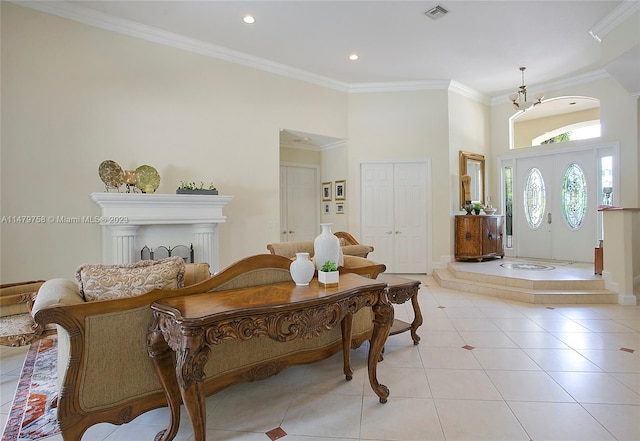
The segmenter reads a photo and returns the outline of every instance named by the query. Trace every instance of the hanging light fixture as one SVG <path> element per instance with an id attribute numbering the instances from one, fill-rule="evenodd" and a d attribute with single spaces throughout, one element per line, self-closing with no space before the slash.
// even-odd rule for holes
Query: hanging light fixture
<path id="1" fill-rule="evenodd" d="M 517 93 L 511 94 L 509 97 L 515 109 L 524 111 L 536 105 L 540 104 L 545 94 L 539 93 L 534 96 L 535 100 L 533 101 L 527 101 L 527 94 L 526 87 L 524 81 L 524 72 L 527 67 L 520 67 L 520 71 L 522 72 L 522 84 L 519 88 Z"/>

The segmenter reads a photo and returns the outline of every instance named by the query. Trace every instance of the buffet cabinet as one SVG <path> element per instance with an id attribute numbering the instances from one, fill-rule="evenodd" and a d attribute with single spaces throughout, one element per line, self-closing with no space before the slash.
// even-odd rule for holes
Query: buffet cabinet
<path id="1" fill-rule="evenodd" d="M 503 216 L 499 215 L 455 215 L 455 256 L 456 260 L 465 260 L 472 259 L 480 261 L 486 258 L 504 257 L 503 238 Z"/>

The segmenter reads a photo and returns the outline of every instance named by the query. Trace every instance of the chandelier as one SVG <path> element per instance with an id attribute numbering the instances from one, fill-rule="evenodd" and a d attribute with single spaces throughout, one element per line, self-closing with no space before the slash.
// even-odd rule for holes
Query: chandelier
<path id="1" fill-rule="evenodd" d="M 533 101 L 528 101 L 526 87 L 524 81 L 524 72 L 527 67 L 520 67 L 520 71 L 522 72 L 522 84 L 518 89 L 517 93 L 511 94 L 509 97 L 515 109 L 524 111 L 536 105 L 540 104 L 545 94 L 539 93 L 534 96 L 535 100 Z"/>

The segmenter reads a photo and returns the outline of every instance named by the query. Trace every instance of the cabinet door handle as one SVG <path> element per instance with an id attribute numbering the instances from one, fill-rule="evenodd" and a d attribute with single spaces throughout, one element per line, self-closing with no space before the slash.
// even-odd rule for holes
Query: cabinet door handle
<path id="1" fill-rule="evenodd" d="M 394 232 L 390 231 L 387 231 L 386 234 L 391 234 Z"/>
<path id="2" fill-rule="evenodd" d="M 548 216 L 547 223 L 550 224 L 552 223 L 552 215 L 550 211 L 548 214 Z"/>
<path id="3" fill-rule="evenodd" d="M 289 231 L 289 235 L 290 234 L 296 233 L 293 231 Z"/>
<path id="4" fill-rule="evenodd" d="M 396 231 L 395 234 L 401 234 L 401 231 Z"/>

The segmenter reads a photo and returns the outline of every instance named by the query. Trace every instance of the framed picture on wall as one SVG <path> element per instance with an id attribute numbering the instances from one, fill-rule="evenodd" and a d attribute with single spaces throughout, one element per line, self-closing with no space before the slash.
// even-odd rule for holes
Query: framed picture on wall
<path id="1" fill-rule="evenodd" d="M 339 202 L 341 203 L 336 203 L 336 214 L 344 214 L 345 212 L 345 206 L 344 202 Z"/>
<path id="2" fill-rule="evenodd" d="M 323 213 L 326 214 L 330 214 L 330 204 L 328 203 L 324 203 L 323 206 Z"/>
<path id="3" fill-rule="evenodd" d="M 335 199 L 338 200 L 345 200 L 346 198 L 346 182 L 345 180 L 341 180 L 339 181 L 335 181 Z"/>
<path id="4" fill-rule="evenodd" d="M 331 201 L 332 199 L 332 187 L 331 182 L 325 182 L 323 183 L 322 184 L 322 201 Z"/>

